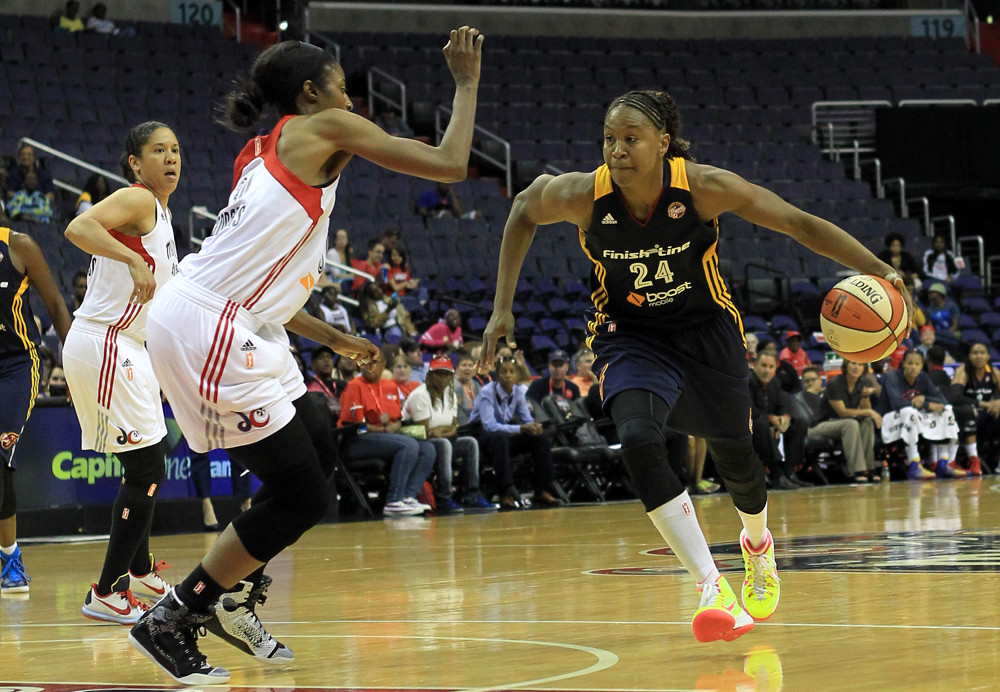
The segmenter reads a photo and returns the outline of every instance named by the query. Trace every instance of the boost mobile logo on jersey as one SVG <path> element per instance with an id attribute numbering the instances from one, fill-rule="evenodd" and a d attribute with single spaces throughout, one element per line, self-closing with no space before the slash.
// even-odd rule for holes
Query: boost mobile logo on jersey
<path id="1" fill-rule="evenodd" d="M 673 302 L 676 296 L 692 288 L 691 282 L 684 282 L 684 283 L 674 287 L 665 291 L 652 292 L 648 292 L 643 295 L 630 290 L 626 300 L 630 303 L 639 307 L 655 307 L 665 305 Z"/>
<path id="2" fill-rule="evenodd" d="M 254 428 L 261 428 L 267 425 L 270 419 L 269 412 L 263 408 L 258 408 L 247 414 L 240 412 L 235 413 L 241 418 L 241 422 L 236 427 L 242 432 L 247 432 Z"/>
<path id="3" fill-rule="evenodd" d="M 646 297 L 640 294 L 630 291 L 627 300 L 630 303 L 639 307 L 641 307 L 646 301 Z"/>

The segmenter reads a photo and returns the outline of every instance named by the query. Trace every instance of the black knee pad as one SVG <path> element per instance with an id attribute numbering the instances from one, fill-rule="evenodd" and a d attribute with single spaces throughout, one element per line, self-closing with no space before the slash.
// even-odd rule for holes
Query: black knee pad
<path id="1" fill-rule="evenodd" d="M 723 479 L 737 509 L 747 514 L 757 514 L 764 510 L 767 500 L 766 485 L 763 464 L 754 450 L 751 437 L 735 440 L 713 439 L 707 441 L 707 448 L 715 460 L 716 467 Z"/>
<path id="2" fill-rule="evenodd" d="M 621 442 L 622 459 L 647 512 L 652 510 L 682 494 L 684 490 L 683 486 L 677 476 L 670 467 L 662 425 L 652 418 L 646 417 L 634 417 L 626 419 L 619 424 L 617 430 Z"/>
<path id="3" fill-rule="evenodd" d="M 301 397 L 293 402 L 297 413 L 306 429 L 315 449 L 324 473 L 327 479 L 332 478 L 338 459 L 338 448 L 333 434 L 333 430 L 328 409 L 318 403 L 307 394 Z"/>
<path id="4" fill-rule="evenodd" d="M 151 498 L 161 486 L 165 475 L 165 447 L 161 440 L 160 443 L 136 450 L 120 452 L 116 455 L 122 464 L 124 475 L 124 484 L 150 494 Z"/>
<path id="5" fill-rule="evenodd" d="M 308 530 L 326 516 L 330 493 L 325 483 L 311 483 L 298 489 L 294 502 L 280 502 L 279 498 L 287 496 L 283 493 L 273 495 L 263 502 L 253 504 L 250 509 L 238 515 L 232 522 L 233 527 L 248 553 L 259 561 L 268 562 L 286 548 L 294 543 Z"/>
<path id="6" fill-rule="evenodd" d="M 8 519 L 12 517 L 16 514 L 16 496 L 13 481 L 13 469 L 0 459 L 0 520 Z"/>

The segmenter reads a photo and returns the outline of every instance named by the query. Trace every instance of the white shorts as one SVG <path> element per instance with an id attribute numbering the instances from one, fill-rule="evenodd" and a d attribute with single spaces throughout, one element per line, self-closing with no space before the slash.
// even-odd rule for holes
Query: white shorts
<path id="1" fill-rule="evenodd" d="M 147 321 L 147 346 L 157 377 L 190 448 L 199 452 L 243 446 L 265 438 L 285 426 L 295 415 L 293 401 L 307 392 L 302 375 L 290 351 L 288 339 L 283 327 L 266 324 L 240 306 L 199 286 L 182 275 L 177 275 L 160 291 L 150 306 Z"/>
<path id="2" fill-rule="evenodd" d="M 82 449 L 104 452 L 117 452 L 135 450 L 158 443 L 166 434 L 160 391 L 148 354 L 141 342 L 122 332 L 109 331 L 111 327 L 77 317 L 71 325 L 62 353 L 64 371 L 82 432 Z"/>
<path id="3" fill-rule="evenodd" d="M 944 411 L 937 413 L 926 411 L 920 411 L 911 406 L 904 407 L 898 411 L 890 411 L 883 415 L 883 423 L 881 433 L 883 442 L 887 444 L 900 440 L 909 445 L 917 444 L 920 437 L 933 442 L 953 441 L 958 439 L 959 431 L 951 405 L 946 405 Z"/>

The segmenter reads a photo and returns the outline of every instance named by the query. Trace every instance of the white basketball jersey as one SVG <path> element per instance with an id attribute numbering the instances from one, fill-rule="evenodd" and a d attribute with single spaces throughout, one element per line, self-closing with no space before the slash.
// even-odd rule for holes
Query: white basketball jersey
<path id="1" fill-rule="evenodd" d="M 324 269 L 327 238 L 327 220 L 334 207 L 339 179 L 323 188 L 311 187 L 298 178 L 281 163 L 276 153 L 276 145 L 284 125 L 293 115 L 281 119 L 269 135 L 257 137 L 248 143 L 235 162 L 233 187 L 227 207 L 220 212 L 212 233 L 198 253 L 186 256 L 180 266 L 181 273 L 199 285 L 240 305 L 266 323 L 284 325 L 304 306 Z"/>
<path id="2" fill-rule="evenodd" d="M 75 317 L 110 326 L 140 342 L 145 342 L 147 305 L 130 301 L 134 294 L 134 284 L 127 264 L 103 256 L 93 256 L 89 267 L 87 291 L 80 307 L 74 313 Z M 176 248 L 169 210 L 162 207 L 159 200 L 155 200 L 156 210 L 156 224 L 150 232 L 142 236 L 127 235 L 113 229 L 108 230 L 111 235 L 141 256 L 152 270 L 158 292 L 178 271 Z"/>

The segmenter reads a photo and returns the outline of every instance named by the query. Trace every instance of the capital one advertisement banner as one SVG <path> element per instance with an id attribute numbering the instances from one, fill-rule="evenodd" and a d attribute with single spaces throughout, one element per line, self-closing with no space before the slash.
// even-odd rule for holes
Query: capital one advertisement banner
<path id="1" fill-rule="evenodd" d="M 81 431 L 75 411 L 69 406 L 35 408 L 17 444 L 15 454 L 17 499 L 19 509 L 29 509 L 113 503 L 121 483 L 122 467 L 115 454 L 102 454 L 81 448 Z M 164 414 L 168 431 L 166 441 L 168 448 L 164 481 L 159 492 L 159 499 L 177 499 L 195 497 L 194 486 L 190 479 L 190 452 L 168 405 L 164 405 Z M 212 496 L 231 494 L 230 461 L 224 450 L 214 450 L 209 454 L 212 480 Z M 256 491 L 261 483 L 253 477 L 252 490 Z"/>

